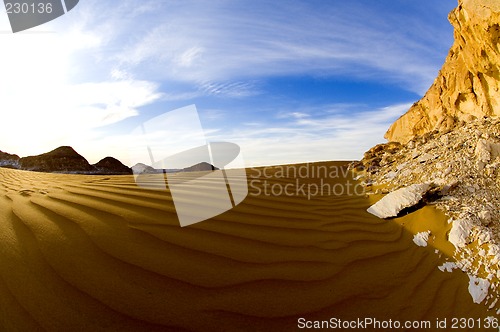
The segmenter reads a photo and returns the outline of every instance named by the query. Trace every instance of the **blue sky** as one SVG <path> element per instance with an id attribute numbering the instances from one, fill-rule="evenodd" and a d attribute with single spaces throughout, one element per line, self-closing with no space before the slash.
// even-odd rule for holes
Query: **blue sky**
<path id="1" fill-rule="evenodd" d="M 327 160 L 360 159 L 364 151 L 377 143 L 384 142 L 383 135 L 390 124 L 424 94 L 435 78 L 453 41 L 453 30 L 447 19 L 447 13 L 456 6 L 456 0 L 409 0 L 249 1 L 227 0 L 202 1 L 132 0 L 112 1 L 80 0 L 80 4 L 69 13 L 49 23 L 23 33 L 11 34 L 6 14 L 0 15 L 0 40 L 2 47 L 0 58 L 0 107 L 4 121 L 0 135 L 0 150 L 25 155 L 43 153 L 61 145 L 71 145 L 93 163 L 110 154 L 127 163 L 127 147 L 131 139 L 130 134 L 139 124 L 165 112 L 192 104 L 196 105 L 208 140 L 239 143 L 247 166 Z"/>

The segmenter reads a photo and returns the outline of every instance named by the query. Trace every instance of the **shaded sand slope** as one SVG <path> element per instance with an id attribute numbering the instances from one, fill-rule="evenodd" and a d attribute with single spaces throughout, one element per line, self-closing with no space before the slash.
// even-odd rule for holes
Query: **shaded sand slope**
<path id="1" fill-rule="evenodd" d="M 404 230 L 403 223 L 418 229 L 420 220 L 432 218 L 433 233 L 443 236 L 447 225 L 444 217 L 431 208 L 425 208 L 396 222 L 377 219 L 364 211 L 371 203 L 363 196 L 333 195 L 294 195 L 266 196 L 263 190 L 265 184 L 297 185 L 297 179 L 249 170 L 250 195 L 236 208 L 210 220 L 184 228 L 179 227 L 172 200 L 168 192 L 137 188 L 132 176 L 93 176 L 50 174 L 0 169 L 0 325 L 3 330 L 36 331 L 103 330 L 139 331 L 143 330 L 250 331 L 288 331 L 296 328 L 298 318 L 303 317 L 309 320 L 350 319 L 369 317 L 398 320 L 429 320 L 434 323 L 436 318 L 465 317 L 477 318 L 495 314 L 486 310 L 486 305 L 474 305 L 467 290 L 468 277 L 460 272 L 444 273 L 436 269 L 446 257 L 436 254 L 432 245 L 425 248 L 415 246 L 410 232 Z M 330 178 L 323 181 L 333 184 L 354 180 Z M 201 191 L 193 200 L 211 202 Z M 298 179 L 305 183 L 319 183 L 321 178 Z M 187 178 L 194 174 L 178 174 Z"/>

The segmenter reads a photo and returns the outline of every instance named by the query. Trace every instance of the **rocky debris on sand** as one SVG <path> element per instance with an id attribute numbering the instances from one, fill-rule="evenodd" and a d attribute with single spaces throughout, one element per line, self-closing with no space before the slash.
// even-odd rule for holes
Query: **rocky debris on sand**
<path id="1" fill-rule="evenodd" d="M 363 176 L 367 190 L 380 186 L 375 193 L 382 193 L 424 183 L 434 184 L 435 204 L 447 214 L 453 224 L 448 238 L 455 246 L 455 267 L 471 275 L 470 293 L 476 303 L 490 299 L 487 288 L 496 289 L 500 284 L 500 119 L 500 16 L 500 0 L 459 0 L 457 8 L 450 13 L 449 20 L 454 27 L 454 43 L 443 66 L 434 82 L 423 98 L 417 102 L 403 115 L 391 125 L 385 136 L 391 142 L 378 145 L 366 152 L 362 161 L 351 166 L 358 172 L 357 178 Z M 498 297 L 490 302 L 490 308 L 495 307 Z M 452 270 L 452 266 L 442 266 L 443 270 Z"/>
<path id="2" fill-rule="evenodd" d="M 445 133 L 434 131 L 412 139 L 407 144 L 393 143 L 381 144 L 365 153 L 365 158 L 351 166 L 366 186 L 368 194 L 383 193 L 382 189 L 373 189 L 379 187 L 389 192 L 379 203 L 402 188 L 417 188 L 423 184 L 433 184 L 425 195 L 434 194 L 433 204 L 447 214 L 453 224 L 448 236 L 449 241 L 455 245 L 456 268 L 475 276 L 481 271 L 483 277 L 490 282 L 491 287 L 497 286 L 493 280 L 500 277 L 500 148 L 500 118 L 490 117 L 465 123 L 451 131 Z"/>
<path id="3" fill-rule="evenodd" d="M 490 284 L 488 280 L 482 278 L 478 278 L 474 276 L 470 275 L 469 276 L 469 280 L 470 278 L 468 290 L 472 297 L 474 303 L 480 303 L 485 299 L 488 294 L 488 290 L 490 286 Z"/>
<path id="4" fill-rule="evenodd" d="M 414 185 L 432 184 L 439 189 L 436 205 L 443 210 L 451 217 L 456 220 L 469 220 L 472 224 L 472 229 L 478 228 L 491 234 L 491 238 L 500 242 L 500 223 L 492 222 L 500 220 L 500 148 L 500 118 L 494 117 L 465 123 L 460 127 L 445 134 L 437 132 L 432 132 L 420 137 L 416 137 L 405 145 L 398 145 L 398 149 L 394 150 L 395 143 L 378 145 L 375 153 L 371 150 L 367 152 L 361 161 L 350 166 L 358 171 L 369 191 L 375 185 L 392 187 L 392 191 Z M 427 158 L 423 161 L 418 157 L 430 154 L 437 157 Z M 377 160 L 391 160 L 391 163 L 373 163 Z"/>

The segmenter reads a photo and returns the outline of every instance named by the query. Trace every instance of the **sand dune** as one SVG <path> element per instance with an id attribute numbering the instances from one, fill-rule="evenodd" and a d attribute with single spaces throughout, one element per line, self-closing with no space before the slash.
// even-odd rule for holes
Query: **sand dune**
<path id="1" fill-rule="evenodd" d="M 283 185 L 295 183 L 296 179 L 279 177 L 269 178 L 249 173 L 249 181 L 255 180 L 248 197 L 236 208 L 214 218 L 185 228 L 180 228 L 169 191 L 138 188 L 132 176 L 96 176 L 47 174 L 5 169 L 0 169 L 0 317 L 0 325 L 4 330 L 35 331 L 102 330 L 139 331 L 143 330 L 248 331 L 287 331 L 295 329 L 300 316 L 308 320 L 349 319 L 369 317 L 398 320 L 429 320 L 435 322 L 436 318 L 466 317 L 479 318 L 495 314 L 485 306 L 473 304 L 467 289 L 468 277 L 461 272 L 445 273 L 436 268 L 446 260 L 449 248 L 444 240 L 447 227 L 445 216 L 428 206 L 402 219 L 384 221 L 365 213 L 371 202 L 364 196 L 335 195 L 307 197 L 299 195 L 256 195 L 263 181 Z M 412 242 L 413 233 L 432 229 L 433 236 L 428 247 L 418 247 Z M 343 183 L 347 179 L 328 179 L 329 183 Z M 304 181 L 314 183 L 321 180 L 313 178 Z M 200 191 L 197 201 L 205 199 Z M 434 247 L 441 249 L 443 253 L 437 254 Z M 194 174 L 179 174 L 188 178 Z"/>

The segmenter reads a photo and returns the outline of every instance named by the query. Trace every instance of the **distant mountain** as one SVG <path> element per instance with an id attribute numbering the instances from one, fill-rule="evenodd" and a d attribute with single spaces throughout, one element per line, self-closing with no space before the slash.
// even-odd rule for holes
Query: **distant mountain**
<path id="1" fill-rule="evenodd" d="M 136 165 L 132 166 L 132 170 L 134 174 L 152 174 L 161 173 L 162 171 L 163 170 L 158 170 L 153 168 L 153 167 L 146 165 L 142 163 L 137 163 Z"/>
<path id="2" fill-rule="evenodd" d="M 45 172 L 81 173 L 89 173 L 95 171 L 94 166 L 90 165 L 86 159 L 75 151 L 71 146 L 62 146 L 61 147 L 46 153 L 34 156 L 20 158 L 19 163 L 21 169 L 34 171 Z"/>
<path id="3" fill-rule="evenodd" d="M 185 168 L 181 171 L 186 172 L 207 171 L 218 170 L 218 168 L 206 162 L 202 162 L 186 168 Z"/>
<path id="4" fill-rule="evenodd" d="M 97 163 L 93 165 L 95 169 L 95 172 L 101 174 L 113 174 L 117 175 L 122 174 L 133 174 L 132 169 L 127 166 L 123 164 L 118 160 L 112 157 L 106 157 Z"/>
<path id="5" fill-rule="evenodd" d="M 82 156 L 69 146 L 62 146 L 43 154 L 21 158 L 17 155 L 0 151 L 0 167 L 42 172 L 59 173 L 115 175 L 136 174 L 148 174 L 167 173 L 184 172 L 207 171 L 218 170 L 218 168 L 206 162 L 199 163 L 195 165 L 181 169 L 156 169 L 143 163 L 139 163 L 130 168 L 115 158 L 109 156 L 92 165 Z"/>
<path id="6" fill-rule="evenodd" d="M 195 165 L 181 169 L 156 169 L 150 166 L 140 163 L 137 164 L 132 167 L 133 172 L 137 175 L 142 174 L 148 174 L 167 173 L 188 172 L 207 171 L 218 170 L 218 168 L 206 162 L 202 162 Z"/>

